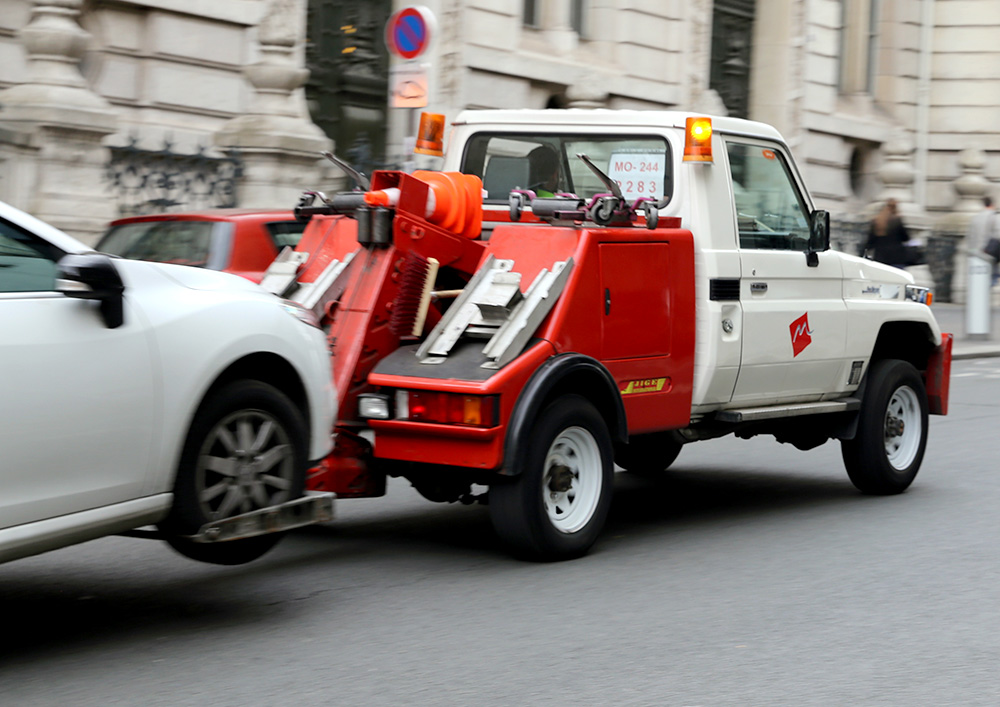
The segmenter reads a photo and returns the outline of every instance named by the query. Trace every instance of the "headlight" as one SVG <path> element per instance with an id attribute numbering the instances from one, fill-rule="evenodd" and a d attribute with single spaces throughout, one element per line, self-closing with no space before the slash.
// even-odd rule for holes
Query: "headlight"
<path id="1" fill-rule="evenodd" d="M 933 294 L 929 288 L 912 285 L 907 285 L 905 291 L 905 299 L 908 300 L 918 302 L 929 306 L 932 304 Z"/>
<path id="2" fill-rule="evenodd" d="M 284 310 L 305 324 L 318 328 L 322 328 L 320 322 L 317 316 L 310 310 L 295 302 L 288 300 L 281 300 L 281 305 Z"/>

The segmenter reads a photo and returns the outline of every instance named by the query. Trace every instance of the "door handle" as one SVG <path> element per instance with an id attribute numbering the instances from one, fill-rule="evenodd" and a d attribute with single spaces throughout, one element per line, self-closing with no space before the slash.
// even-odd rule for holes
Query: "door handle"
<path id="1" fill-rule="evenodd" d="M 605 312 L 606 316 L 610 314 L 611 300 L 610 291 L 609 287 L 605 289 L 604 298 Z"/>
<path id="2" fill-rule="evenodd" d="M 755 282 L 751 284 L 751 293 L 764 293 L 767 291 L 768 287 L 767 283 L 761 282 Z"/>

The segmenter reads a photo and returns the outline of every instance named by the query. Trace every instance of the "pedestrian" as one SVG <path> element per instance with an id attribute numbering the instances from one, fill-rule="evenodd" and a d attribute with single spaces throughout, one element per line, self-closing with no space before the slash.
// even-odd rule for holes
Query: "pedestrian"
<path id="1" fill-rule="evenodd" d="M 910 258 L 905 244 L 910 240 L 908 232 L 898 212 L 898 207 L 895 199 L 889 198 L 871 222 L 868 238 L 861 254 L 870 254 L 871 259 L 899 268 L 906 268 L 910 263 Z"/>
<path id="2" fill-rule="evenodd" d="M 1000 238 L 1000 218 L 997 213 L 992 198 L 984 195 L 983 200 L 984 208 L 970 219 L 966 235 L 966 249 L 969 254 L 977 254 L 985 252 L 991 238 Z M 992 257 L 992 285 L 996 284 L 1000 275 L 996 259 Z"/>

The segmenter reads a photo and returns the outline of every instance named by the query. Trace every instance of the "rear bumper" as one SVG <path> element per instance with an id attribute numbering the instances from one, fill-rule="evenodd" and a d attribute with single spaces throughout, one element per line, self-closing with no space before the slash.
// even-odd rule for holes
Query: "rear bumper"
<path id="1" fill-rule="evenodd" d="M 503 456 L 504 427 L 480 428 L 395 420 L 368 420 L 376 435 L 375 454 L 377 458 L 405 461 L 424 462 L 432 459 L 435 464 L 482 469 L 495 469 L 500 466 Z"/>

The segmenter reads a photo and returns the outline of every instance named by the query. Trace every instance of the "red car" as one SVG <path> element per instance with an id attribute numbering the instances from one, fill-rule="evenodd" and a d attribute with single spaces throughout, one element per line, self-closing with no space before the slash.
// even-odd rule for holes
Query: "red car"
<path id="1" fill-rule="evenodd" d="M 198 212 L 161 214 L 123 218 L 112 222 L 96 246 L 96 250 L 130 259 L 189 265 L 233 273 L 259 283 L 268 267 L 285 246 L 296 247 L 306 224 L 296 220 L 290 210 L 272 211 L 241 209 L 218 209 Z"/>

